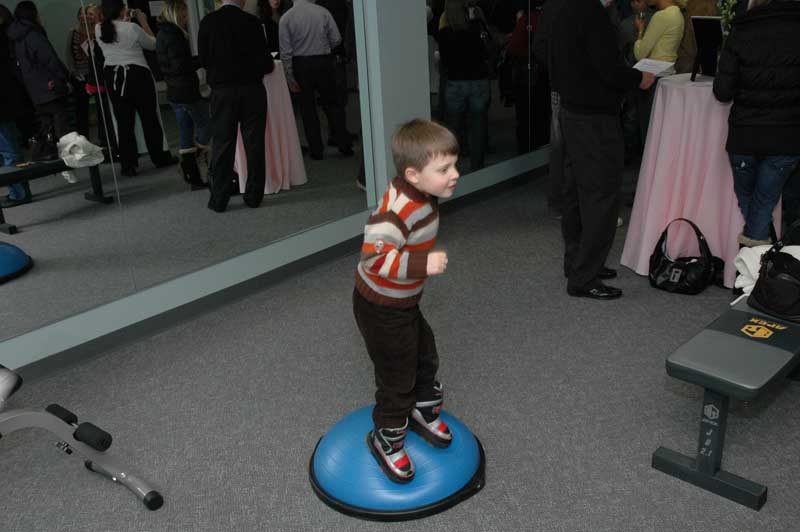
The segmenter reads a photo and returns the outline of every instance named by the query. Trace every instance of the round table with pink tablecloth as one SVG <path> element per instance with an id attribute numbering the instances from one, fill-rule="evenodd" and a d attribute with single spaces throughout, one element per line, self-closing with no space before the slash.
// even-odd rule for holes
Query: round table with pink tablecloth
<path id="1" fill-rule="evenodd" d="M 266 89 L 267 99 L 267 112 L 265 142 L 266 171 L 265 194 L 271 194 L 305 184 L 307 179 L 293 108 L 282 63 L 276 60 L 273 72 L 264 76 L 263 82 Z M 234 167 L 239 177 L 240 192 L 244 193 L 247 179 L 246 155 L 240 130 L 238 134 Z"/>
<path id="2" fill-rule="evenodd" d="M 712 253 L 725 261 L 725 285 L 732 288 L 735 275 L 734 259 L 739 250 L 737 238 L 744 224 L 733 189 L 732 171 L 725 147 L 728 131 L 729 104 L 718 103 L 713 94 L 713 78 L 698 76 L 693 83 L 688 73 L 661 79 L 658 83 L 632 213 L 620 263 L 642 275 L 648 274 L 650 256 L 663 230 L 672 219 L 683 217 L 694 221 L 706 237 Z M 694 233 L 687 223 L 676 223 L 669 230 L 668 251 L 672 258 L 699 255 Z M 775 210 L 775 227 L 780 228 L 780 205 Z"/>

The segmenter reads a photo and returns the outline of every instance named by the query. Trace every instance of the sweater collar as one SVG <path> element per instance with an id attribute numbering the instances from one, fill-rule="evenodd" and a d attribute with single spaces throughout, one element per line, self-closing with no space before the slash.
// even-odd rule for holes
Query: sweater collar
<path id="1" fill-rule="evenodd" d="M 411 184 L 407 182 L 404 178 L 397 176 L 391 181 L 394 188 L 407 196 L 413 201 L 422 203 L 427 202 L 435 203 L 431 196 L 419 190 Z"/>

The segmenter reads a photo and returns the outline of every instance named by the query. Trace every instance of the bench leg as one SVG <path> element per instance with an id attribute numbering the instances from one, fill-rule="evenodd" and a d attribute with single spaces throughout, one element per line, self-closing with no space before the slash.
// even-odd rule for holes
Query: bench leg
<path id="1" fill-rule="evenodd" d="M 108 204 L 113 202 L 113 196 L 105 196 L 103 189 L 102 182 L 99 171 L 99 166 L 92 166 L 90 169 L 90 179 L 92 188 L 92 192 L 85 193 L 85 199 L 92 201 Z"/>
<path id="2" fill-rule="evenodd" d="M 18 233 L 16 225 L 6 223 L 5 217 L 1 206 L 0 209 L 0 232 L 11 235 Z"/>
<path id="3" fill-rule="evenodd" d="M 667 474 L 688 482 L 726 498 L 759 511 L 767 499 L 767 487 L 730 473 L 721 469 L 724 441 L 729 405 L 729 398 L 706 388 L 704 395 L 697 452 L 695 459 L 663 447 L 656 450 L 652 457 L 652 467 Z"/>

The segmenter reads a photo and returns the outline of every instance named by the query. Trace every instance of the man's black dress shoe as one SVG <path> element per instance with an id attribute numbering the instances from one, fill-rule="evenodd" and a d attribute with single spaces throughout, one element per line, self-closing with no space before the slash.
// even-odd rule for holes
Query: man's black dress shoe
<path id="1" fill-rule="evenodd" d="M 580 297 L 584 297 L 601 300 L 610 300 L 620 298 L 622 295 L 622 290 L 615 287 L 609 286 L 599 282 L 597 282 L 578 289 L 571 288 L 567 287 L 567 293 L 571 296 Z"/>
<path id="2" fill-rule="evenodd" d="M 598 273 L 597 278 L 601 280 L 605 280 L 612 279 L 617 277 L 617 271 L 614 269 L 603 266 Z"/>
<path id="3" fill-rule="evenodd" d="M 605 280 L 612 279 L 617 277 L 617 270 L 603 266 L 598 273 L 597 279 L 601 280 Z M 568 277 L 568 274 L 565 269 L 564 277 Z"/>

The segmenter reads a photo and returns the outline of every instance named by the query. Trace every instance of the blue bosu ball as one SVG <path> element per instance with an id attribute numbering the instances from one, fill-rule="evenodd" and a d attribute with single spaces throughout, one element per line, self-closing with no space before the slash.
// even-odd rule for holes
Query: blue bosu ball
<path id="1" fill-rule="evenodd" d="M 4 243 L 0 243 L 0 284 L 20 276 L 27 272 L 33 266 L 33 260 L 19 248 L 10 244 Z"/>
<path id="2" fill-rule="evenodd" d="M 412 431 L 408 431 L 405 446 L 416 468 L 414 480 L 406 484 L 392 482 L 383 472 L 367 446 L 366 436 L 373 427 L 371 406 L 356 410 L 339 421 L 318 443 L 309 463 L 309 471 L 312 487 L 321 500 L 336 510 L 349 515 L 370 520 L 395 521 L 419 518 L 443 511 L 476 493 L 484 484 L 485 455 L 479 440 L 457 419 L 445 412 L 440 415 L 453 434 L 453 442 L 445 449 L 436 449 Z"/>

